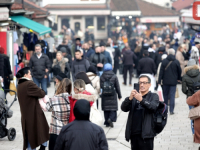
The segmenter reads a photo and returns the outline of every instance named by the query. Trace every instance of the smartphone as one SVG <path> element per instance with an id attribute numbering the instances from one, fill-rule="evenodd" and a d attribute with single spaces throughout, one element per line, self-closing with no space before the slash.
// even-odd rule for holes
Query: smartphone
<path id="1" fill-rule="evenodd" d="M 139 94 L 139 84 L 138 83 L 134 83 L 134 87 L 133 87 Z"/>

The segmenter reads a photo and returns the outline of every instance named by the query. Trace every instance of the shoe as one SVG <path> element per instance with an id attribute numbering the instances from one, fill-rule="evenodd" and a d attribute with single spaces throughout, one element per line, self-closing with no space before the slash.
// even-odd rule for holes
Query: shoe
<path id="1" fill-rule="evenodd" d="M 126 85 L 124 82 L 121 84 Z"/>
<path id="2" fill-rule="evenodd" d="M 170 112 L 170 115 L 174 115 L 174 112 Z"/>
<path id="3" fill-rule="evenodd" d="M 110 118 L 106 121 L 110 124 L 108 125 L 113 128 L 114 127 L 113 123 Z"/>
<path id="4" fill-rule="evenodd" d="M 132 86 L 132 84 L 129 84 L 129 86 Z"/>

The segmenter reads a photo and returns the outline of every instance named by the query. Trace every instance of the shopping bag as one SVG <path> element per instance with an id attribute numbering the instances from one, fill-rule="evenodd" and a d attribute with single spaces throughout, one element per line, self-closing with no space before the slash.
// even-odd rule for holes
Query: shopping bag
<path id="1" fill-rule="evenodd" d="M 96 103 L 95 103 L 91 106 L 90 117 L 90 121 L 95 124 L 101 126 L 103 123 L 103 119 L 99 110 L 95 107 L 96 105 Z"/>
<path id="2" fill-rule="evenodd" d="M 159 84 L 157 91 L 157 93 L 159 97 L 159 101 L 165 102 L 164 101 L 162 88 Z"/>
<path id="3" fill-rule="evenodd" d="M 13 91 L 17 92 L 16 85 L 15 87 L 14 81 L 11 81 L 10 84 L 9 89 Z M 11 96 L 15 95 L 15 93 L 10 91 L 11 92 L 9 92 Z"/>
<path id="4" fill-rule="evenodd" d="M 175 99 L 176 98 L 180 97 L 179 96 L 178 87 L 176 87 Z"/>

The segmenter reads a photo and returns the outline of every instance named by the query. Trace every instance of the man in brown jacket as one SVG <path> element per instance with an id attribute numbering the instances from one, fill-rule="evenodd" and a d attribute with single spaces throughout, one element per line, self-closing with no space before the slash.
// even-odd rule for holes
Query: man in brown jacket
<path id="1" fill-rule="evenodd" d="M 21 113 L 21 119 L 23 135 L 24 143 L 23 150 L 27 150 L 25 149 L 28 148 L 28 150 L 36 149 L 36 147 L 40 146 L 40 150 L 44 150 L 47 145 L 47 141 L 49 140 L 49 127 L 47 121 L 38 101 L 39 98 L 43 98 L 45 96 L 45 92 L 41 89 L 32 81 L 31 80 L 31 75 L 30 68 L 26 67 L 18 71 L 16 77 L 19 79 L 18 86 L 17 90 Z"/>

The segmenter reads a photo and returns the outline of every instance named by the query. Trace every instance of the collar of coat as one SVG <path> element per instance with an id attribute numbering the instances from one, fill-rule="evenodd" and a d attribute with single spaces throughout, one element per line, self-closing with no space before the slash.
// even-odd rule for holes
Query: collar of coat
<path id="1" fill-rule="evenodd" d="M 21 77 L 23 78 L 20 78 L 18 84 L 20 84 L 27 81 L 31 81 L 31 80 L 25 77 Z"/>
<path id="2" fill-rule="evenodd" d="M 192 65 L 194 66 L 189 66 L 184 68 L 184 71 L 185 73 L 189 71 L 190 70 L 195 69 L 195 70 L 199 69 L 199 66 L 197 65 Z"/>
<path id="3" fill-rule="evenodd" d="M 63 72 L 65 72 L 66 63 L 68 62 L 68 58 L 64 58 L 59 62 L 57 61 L 59 60 L 55 59 L 54 58 L 53 63 L 52 67 L 53 67 L 59 63 L 61 70 Z"/>
<path id="4" fill-rule="evenodd" d="M 96 96 L 94 95 L 78 94 L 74 94 L 73 96 L 72 94 L 72 98 L 77 99 L 75 100 L 84 99 L 90 102 L 95 102 L 96 100 Z"/>

